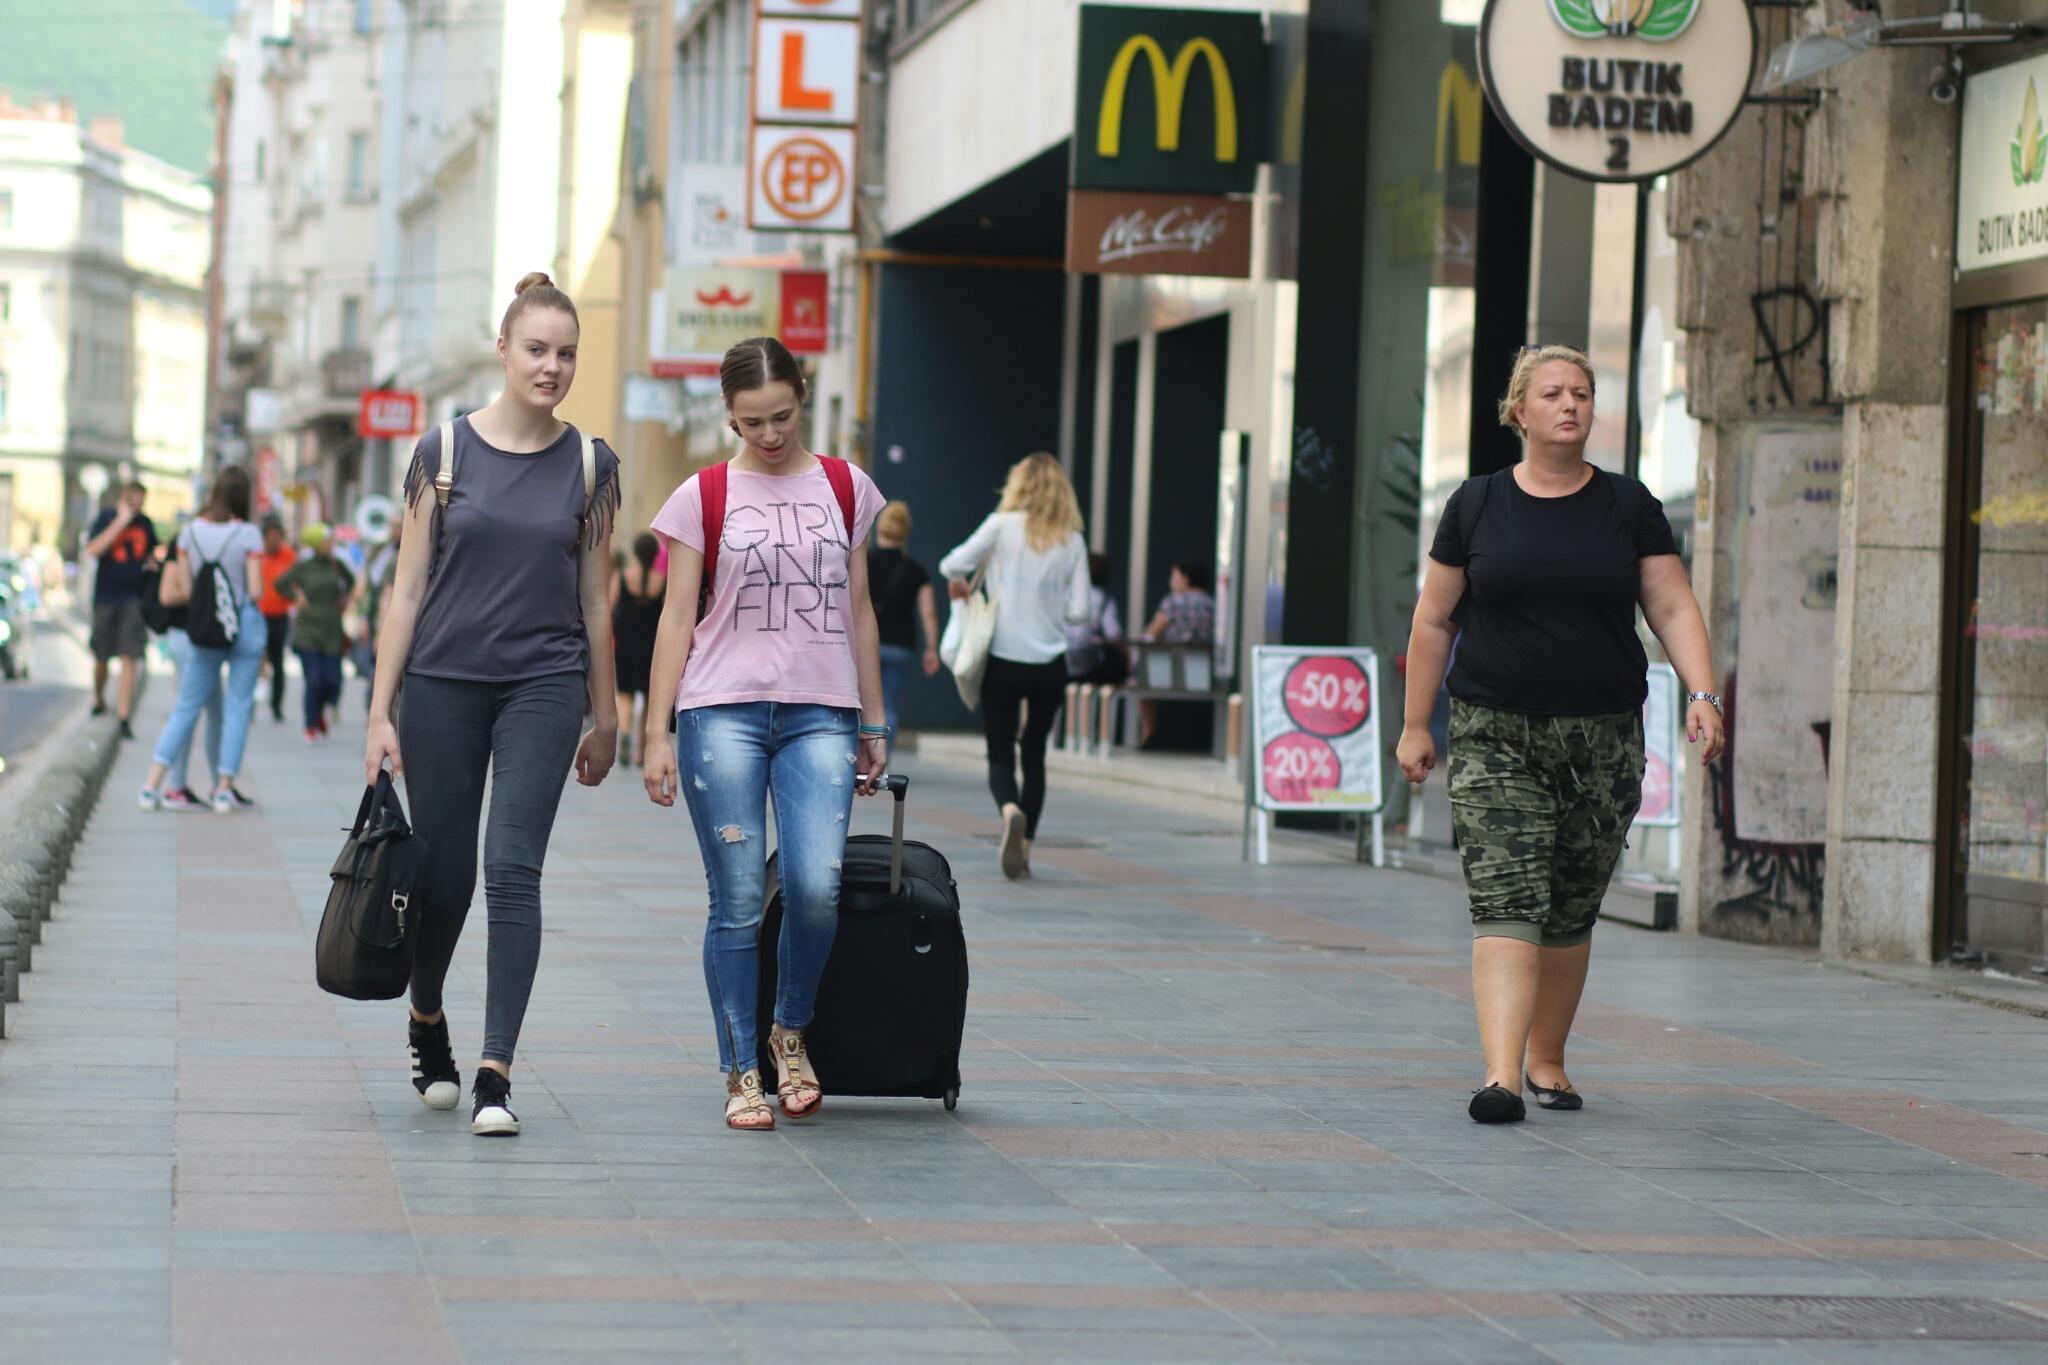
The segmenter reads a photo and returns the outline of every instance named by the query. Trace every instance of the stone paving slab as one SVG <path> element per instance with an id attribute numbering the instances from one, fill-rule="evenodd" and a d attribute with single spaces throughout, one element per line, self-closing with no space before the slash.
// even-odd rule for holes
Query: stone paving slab
<path id="1" fill-rule="evenodd" d="M 914 760 L 913 834 L 945 849 L 960 875 L 974 970 L 961 1106 L 831 1097 L 821 1118 L 762 1137 L 727 1133 L 698 958 L 705 893 L 686 819 L 647 804 L 631 771 L 567 795 L 547 871 L 543 961 L 515 1074 L 516 1142 L 472 1139 L 462 1115 L 423 1109 L 408 1086 L 402 1007 L 324 997 L 311 982 L 310 946 L 334 845 L 360 794 L 358 704 L 334 743 L 309 749 L 259 716 L 248 785 L 262 805 L 236 817 L 137 812 L 131 800 L 169 689 L 157 689 L 90 830 L 0 1052 L 0 1361 L 1271 1360 L 1786 1362 L 2036 1361 L 2038 1342 L 1656 1340 L 1620 1335 L 1571 1299 L 1609 1294 L 1941 1296 L 2048 1316 L 2048 1024 L 1819 965 L 1809 956 L 1604 926 L 1572 1064 L 1588 1108 L 1487 1130 L 1462 1115 L 1476 1072 L 1465 922 L 1456 886 L 1409 873 L 1370 872 L 1283 842 L 1274 867 L 1247 867 L 1216 817 L 1056 792 L 1033 882 L 1000 879 L 986 794 L 961 770 Z M 448 989 L 459 1057 L 479 1041 L 485 914 L 478 906 Z M 857 828 L 882 827 L 880 803 L 859 809 Z"/>

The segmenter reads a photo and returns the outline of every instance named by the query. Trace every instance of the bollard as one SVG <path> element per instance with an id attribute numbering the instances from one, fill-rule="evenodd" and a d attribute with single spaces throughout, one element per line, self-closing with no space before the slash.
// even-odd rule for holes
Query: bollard
<path id="1" fill-rule="evenodd" d="M 10 915 L 0 914 L 0 1003 L 19 1003 L 19 976 L 22 965 L 17 921 Z"/>
<path id="2" fill-rule="evenodd" d="M 19 971 L 28 971 L 31 964 L 32 944 L 40 939 L 39 925 L 40 919 L 33 879 L 24 867 L 11 862 L 0 861 L 0 916 L 16 929 L 15 949 Z"/>

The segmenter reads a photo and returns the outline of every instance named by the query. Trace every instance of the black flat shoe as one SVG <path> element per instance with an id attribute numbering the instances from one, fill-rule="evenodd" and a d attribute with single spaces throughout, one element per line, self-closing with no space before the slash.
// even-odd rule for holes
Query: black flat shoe
<path id="1" fill-rule="evenodd" d="M 1475 1091 L 1468 1109 L 1469 1116 L 1477 1123 L 1492 1124 L 1522 1121 L 1526 1116 L 1526 1108 L 1522 1097 L 1497 1083 Z"/>
<path id="2" fill-rule="evenodd" d="M 1559 1088 L 1547 1088 L 1539 1085 L 1525 1075 L 1526 1086 L 1535 1095 L 1538 1106 L 1550 1110 L 1575 1111 L 1583 1108 L 1583 1099 L 1576 1090 L 1567 1085 Z"/>

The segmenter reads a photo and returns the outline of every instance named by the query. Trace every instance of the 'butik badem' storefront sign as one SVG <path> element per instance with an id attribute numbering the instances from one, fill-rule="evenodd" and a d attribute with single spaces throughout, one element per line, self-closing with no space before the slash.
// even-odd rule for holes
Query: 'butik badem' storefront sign
<path id="1" fill-rule="evenodd" d="M 1477 33 L 1481 80 L 1492 106 L 1513 135 L 1530 153 L 1565 171 L 1591 180 L 1617 182 L 1645 181 L 1682 167 L 1710 149 L 1737 117 L 1747 94 L 1757 48 L 1748 0 L 1489 0 Z"/>
<path id="2" fill-rule="evenodd" d="M 2048 257 L 2048 125 L 2043 125 L 2042 92 L 2048 85 L 2048 55 L 1971 74 L 1964 88 L 1958 180 L 1957 269 L 1966 272 Z"/>

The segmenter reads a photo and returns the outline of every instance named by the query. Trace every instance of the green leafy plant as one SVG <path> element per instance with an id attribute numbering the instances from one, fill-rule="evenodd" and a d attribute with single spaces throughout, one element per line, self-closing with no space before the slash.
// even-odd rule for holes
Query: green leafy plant
<path id="1" fill-rule="evenodd" d="M 2030 78 L 2014 141 L 2009 149 L 2014 186 L 2026 186 L 2040 181 L 2048 170 L 2048 135 L 2044 135 L 2037 91 L 2034 82 Z"/>

